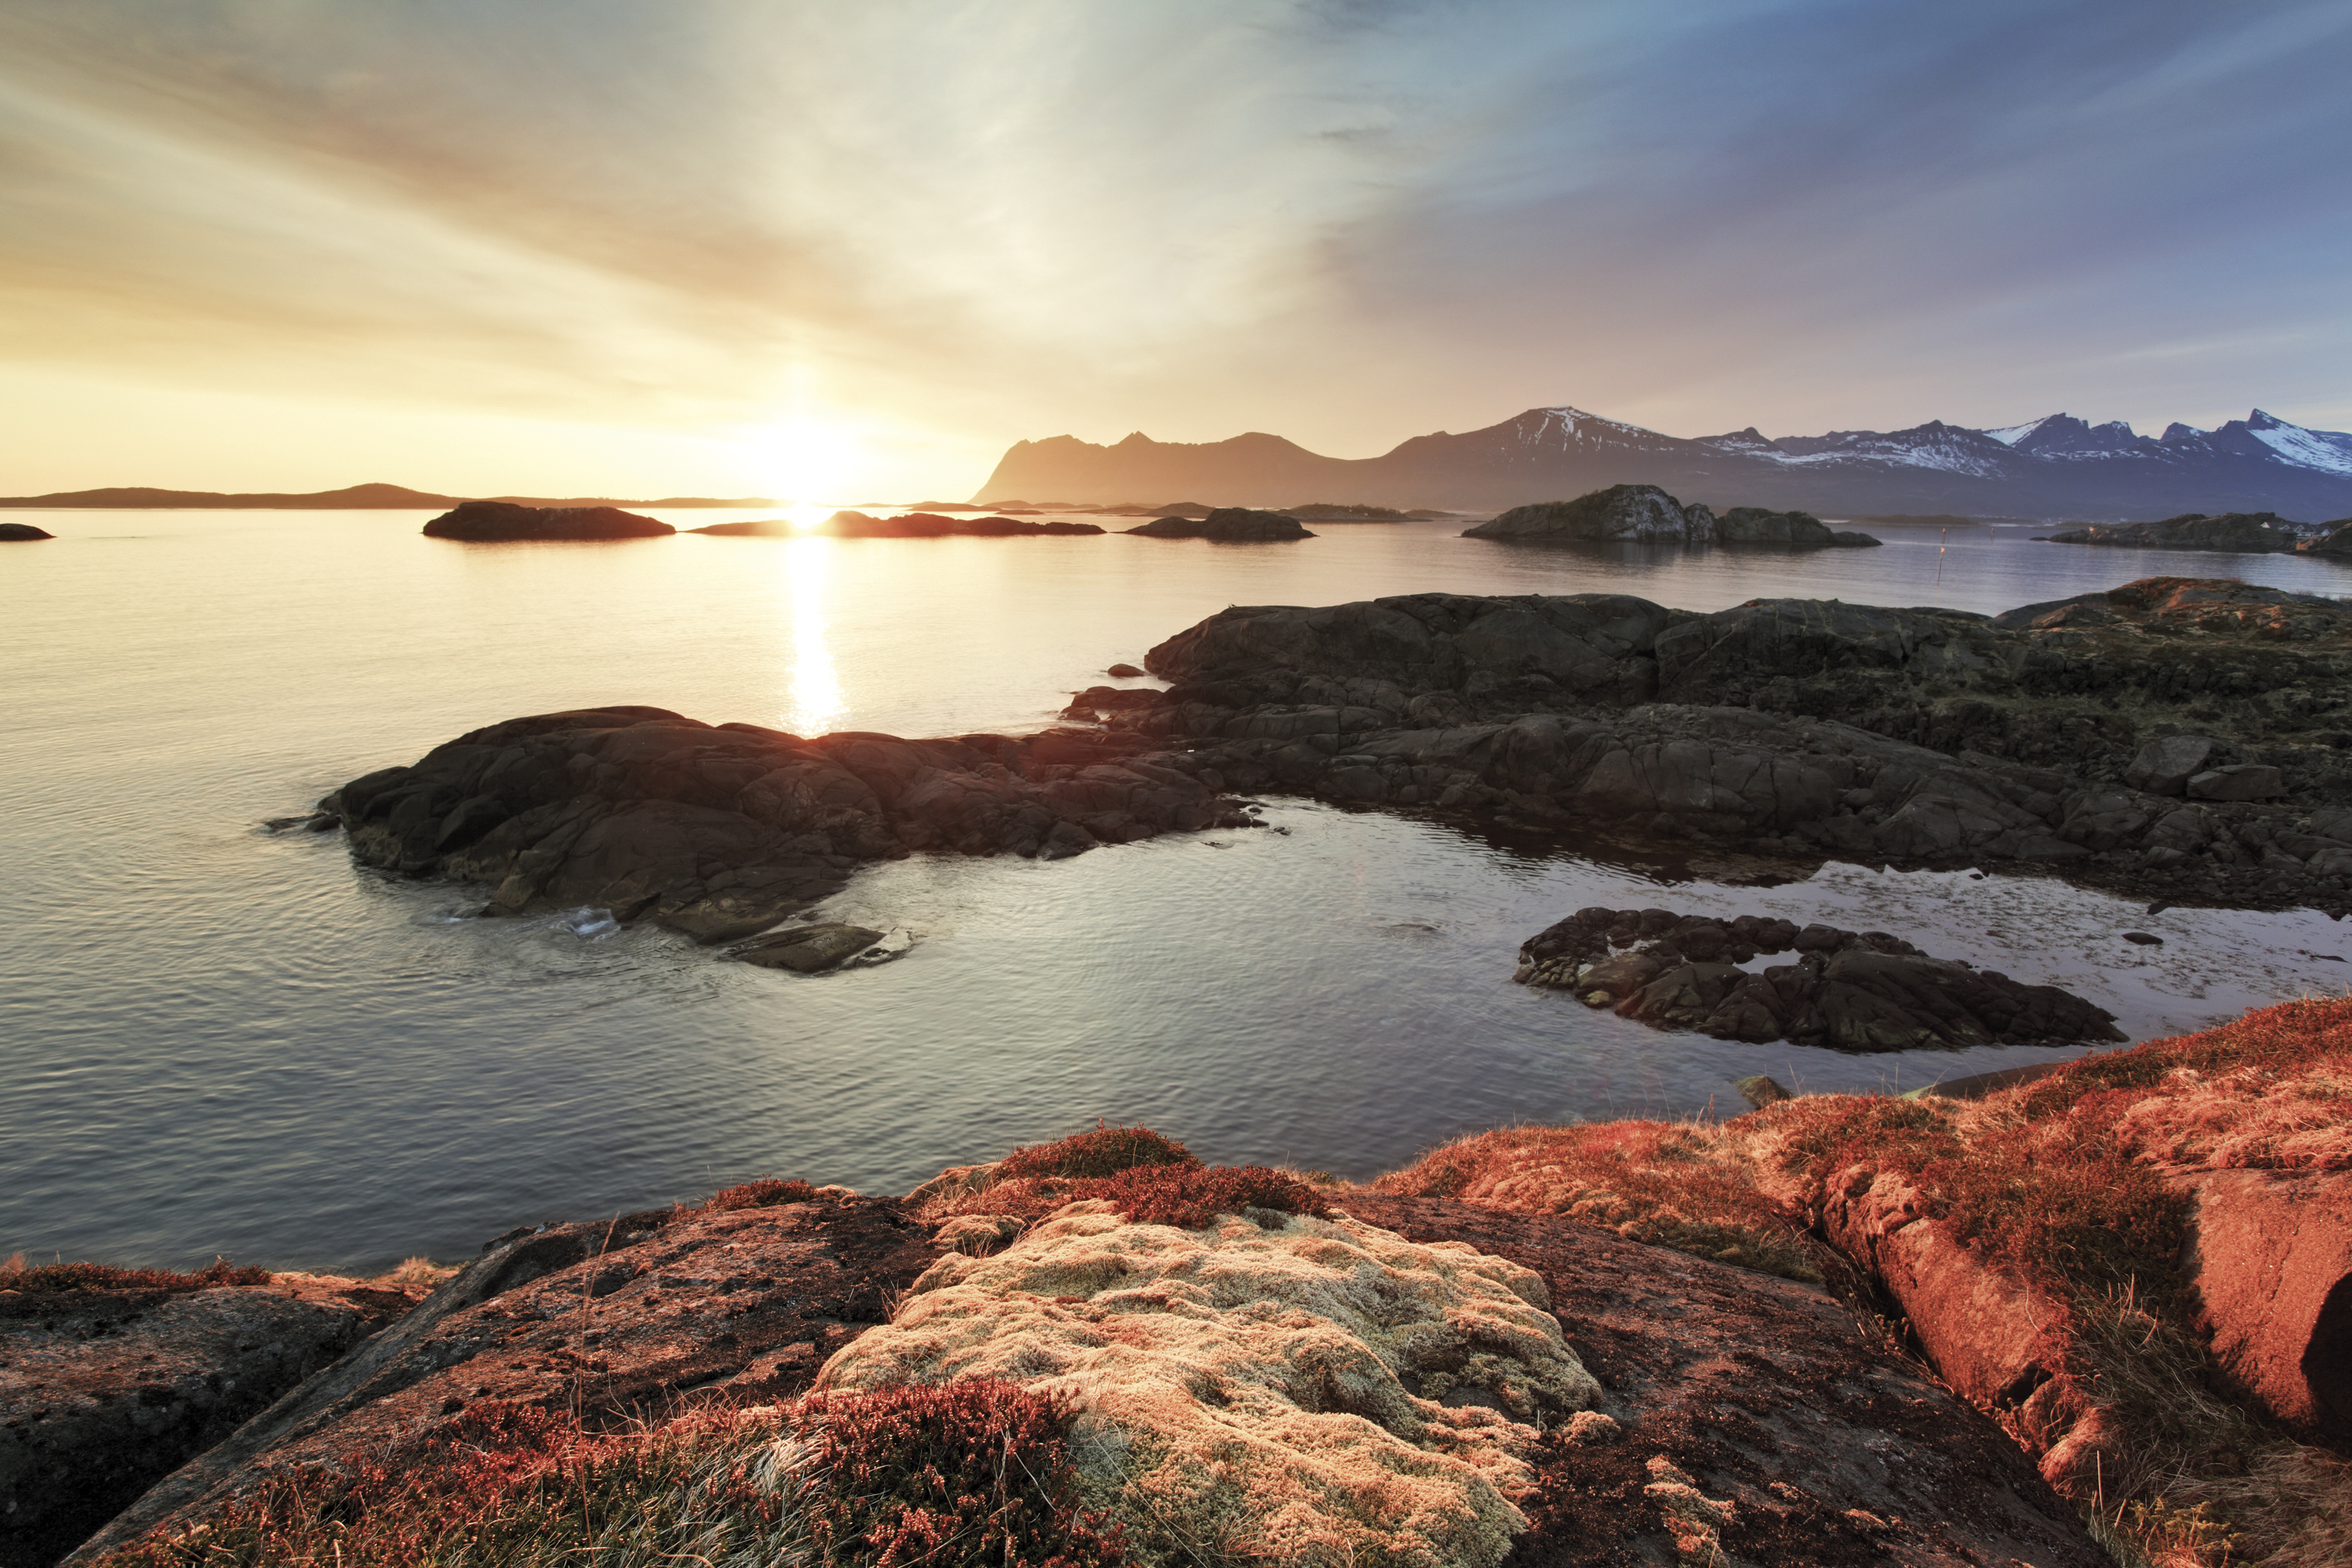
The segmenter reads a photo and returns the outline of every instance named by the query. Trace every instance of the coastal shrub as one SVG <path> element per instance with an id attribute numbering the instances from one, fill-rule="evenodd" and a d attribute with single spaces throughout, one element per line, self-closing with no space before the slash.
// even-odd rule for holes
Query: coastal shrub
<path id="1" fill-rule="evenodd" d="M 219 1287 L 267 1285 L 272 1278 L 269 1270 L 257 1267 L 238 1267 L 221 1258 L 194 1273 L 140 1268 L 128 1268 L 87 1262 L 58 1263 L 26 1267 L 19 1254 L 0 1264 L 0 1289 L 31 1292 L 107 1291 L 157 1291 L 182 1293 Z"/>
<path id="2" fill-rule="evenodd" d="M 1560 1215 L 1612 1229 L 1622 1237 L 1785 1278 L 1818 1283 L 1822 1277 L 1800 1230 L 1760 1187 L 1739 1139 L 1727 1129 L 1698 1122 L 1614 1121 L 1557 1127 L 1517 1126 L 1466 1137 L 1436 1149 L 1412 1166 L 1377 1178 L 1373 1191 L 1406 1196 L 1450 1197 L 1527 1212 Z"/>
<path id="3" fill-rule="evenodd" d="M 1217 1214 L 1236 1214 L 1252 1207 L 1297 1215 L 1325 1215 L 1330 1212 L 1330 1201 L 1304 1180 L 1264 1166 L 1225 1167 L 1159 1165 L 1134 1168 L 1108 1178 L 1075 1184 L 1070 1199 L 1106 1199 L 1129 1222 L 1199 1228 L 1208 1226 Z"/>
<path id="4" fill-rule="evenodd" d="M 1076 1481 L 1066 1442 L 1073 1412 L 1065 1403 L 993 1378 L 938 1385 L 897 1385 L 859 1393 L 812 1394 L 800 1405 L 794 1419 L 814 1444 L 813 1470 L 824 1479 L 808 1502 L 810 1539 L 824 1561 L 894 1565 L 940 1563 L 1053 1568 L 1111 1568 L 1127 1561 L 1119 1530 L 1076 1510 Z"/>
<path id="5" fill-rule="evenodd" d="M 816 1191 L 806 1180 L 788 1180 L 762 1177 L 717 1192 L 702 1205 L 707 1212 L 722 1212 L 812 1201 Z"/>
<path id="6" fill-rule="evenodd" d="M 1097 1129 L 1043 1144 L 1015 1148 L 995 1169 L 999 1182 L 1044 1177 L 1107 1178 L 1133 1168 L 1172 1165 L 1197 1166 L 1202 1163 L 1180 1142 L 1142 1126 L 1108 1126 L 1098 1120 Z"/>

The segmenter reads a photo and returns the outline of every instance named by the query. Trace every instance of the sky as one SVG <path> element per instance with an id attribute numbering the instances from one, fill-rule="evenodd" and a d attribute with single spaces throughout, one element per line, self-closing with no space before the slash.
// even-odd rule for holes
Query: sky
<path id="1" fill-rule="evenodd" d="M 1263 429 L 1344 458 L 1561 403 L 1689 437 L 1754 426 L 1773 436 L 1944 421 L 1992 427 L 2050 414 L 2210 426 L 2258 405 L 2300 425 L 2352 427 L 2352 7 L 2342 1 L 1911 0 L 7 0 L 0 35 L 0 494 L 124 484 L 294 491 L 381 480 L 447 492 L 903 500 L 970 494 L 1010 442 L 1056 435 L 1201 441 Z"/>

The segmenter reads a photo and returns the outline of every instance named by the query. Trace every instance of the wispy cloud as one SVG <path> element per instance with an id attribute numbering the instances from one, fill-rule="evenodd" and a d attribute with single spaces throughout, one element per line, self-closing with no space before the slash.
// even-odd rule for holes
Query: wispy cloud
<path id="1" fill-rule="evenodd" d="M 635 0 L 17 0 L 0 24 L 0 347 L 21 367 L 698 431 L 756 421 L 799 399 L 986 445 L 1064 429 L 1204 438 L 1257 426 L 1351 452 L 1544 401 L 1574 400 L 1680 430 L 2082 413 L 2210 419 L 2256 398 L 2311 416 L 2341 409 L 2352 174 L 2341 158 L 2352 26 L 2340 5 L 1927 5 L 1754 0 L 1706 5 L 1204 0 L 1181 6 Z"/>

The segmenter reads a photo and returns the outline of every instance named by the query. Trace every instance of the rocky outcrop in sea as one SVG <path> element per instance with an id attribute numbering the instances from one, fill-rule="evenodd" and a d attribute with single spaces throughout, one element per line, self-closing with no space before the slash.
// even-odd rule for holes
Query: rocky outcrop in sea
<path id="1" fill-rule="evenodd" d="M 0 522 L 0 542 L 34 542 L 51 539 L 56 537 L 45 530 L 31 524 L 14 522 Z"/>
<path id="2" fill-rule="evenodd" d="M 2116 524 L 2090 524 L 2045 537 L 2042 542 L 2127 548 L 2247 553 L 2275 553 L 2297 550 L 2301 536 L 2293 524 L 2283 521 L 2275 512 L 2231 513 L 2216 516 L 2192 512 L 2158 521 Z"/>
<path id="3" fill-rule="evenodd" d="M 645 919 L 713 943 L 757 934 L 840 888 L 858 865 L 924 850 L 1059 858 L 1159 833 L 1254 824 L 1209 776 L 1174 766 L 1139 736 L 1068 728 L 1015 738 L 986 735 L 925 741 L 854 732 L 810 740 L 740 722 L 711 726 L 656 707 L 614 707 L 514 719 L 458 737 L 410 765 L 388 768 L 348 783 L 320 804 L 346 830 L 355 859 L 390 871 L 490 885 L 490 915 L 596 906 L 624 921 Z"/>
<path id="4" fill-rule="evenodd" d="M 610 506 L 572 506 L 541 507 L 491 500 L 467 500 L 427 522 L 421 531 L 428 537 L 471 542 L 593 541 L 667 536 L 677 531 L 669 523 Z"/>
<path id="5" fill-rule="evenodd" d="M 861 511 L 842 510 L 813 527 L 804 530 L 782 518 L 710 525 L 687 531 L 721 537 L 763 537 L 788 538 L 815 536 L 837 538 L 928 539 L 946 537 L 1016 537 L 1097 535 L 1106 531 L 1097 524 L 1066 521 L 1030 522 L 1008 516 L 952 516 L 919 510 L 881 519 Z"/>
<path id="6" fill-rule="evenodd" d="M 1292 517 L 1284 513 L 1241 508 L 1218 508 L 1200 519 L 1164 515 L 1146 524 L 1122 531 L 1133 535 L 1162 539 L 1199 539 L 1223 542 L 1286 542 L 1317 537 Z"/>
<path id="7" fill-rule="evenodd" d="M 2168 901 L 2352 908 L 2352 605 L 2227 580 L 2155 578 L 1998 616 L 1770 598 L 1702 616 L 1618 594 L 1489 598 L 1427 593 L 1333 606 L 1231 607 L 1153 648 L 1146 665 L 1173 686 L 1154 706 L 1108 713 L 1108 729 L 1157 741 L 1237 790 L 1293 790 L 1345 804 L 1431 810 L 1523 828 L 1605 834 L 1662 848 L 1900 865 L 2038 869 Z"/>
<path id="8" fill-rule="evenodd" d="M 1717 545 L 1795 549 L 1876 546 L 1882 542 L 1865 533 L 1832 530 L 1812 514 L 1748 506 L 1732 508 L 1719 518 L 1706 504 L 1685 505 L 1655 484 L 1620 484 L 1569 500 L 1521 505 L 1463 531 L 1464 538 L 1564 543 L 1629 543 L 1700 547 Z"/>

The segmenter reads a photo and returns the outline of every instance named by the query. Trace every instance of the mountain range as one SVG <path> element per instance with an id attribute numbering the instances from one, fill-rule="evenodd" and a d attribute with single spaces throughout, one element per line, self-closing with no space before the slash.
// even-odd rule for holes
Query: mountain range
<path id="1" fill-rule="evenodd" d="M 2270 511 L 2310 523 L 2352 514 L 2352 434 L 2305 429 L 2258 410 L 2210 431 L 2172 423 L 2158 438 L 2139 435 L 2122 421 L 2095 425 L 2062 413 L 2012 426 L 1981 430 L 1934 422 L 1892 432 L 1858 430 L 1771 439 L 1751 427 L 1727 435 L 1684 439 L 1566 406 L 1536 408 L 1479 431 L 1415 437 L 1377 458 L 1348 460 L 1318 455 L 1280 437 L 1255 432 L 1208 444 L 1159 443 L 1138 432 L 1109 447 L 1063 436 L 1013 445 L 973 500 L 1051 496 L 1097 499 L 1181 495 L 1220 505 L 1280 505 L 1311 499 L 1385 505 L 1486 510 L 1569 498 L 1617 483 L 1656 483 L 1686 502 L 1795 509 L 1840 517 L 1931 513 L 2133 521 L 2194 512 Z"/>

